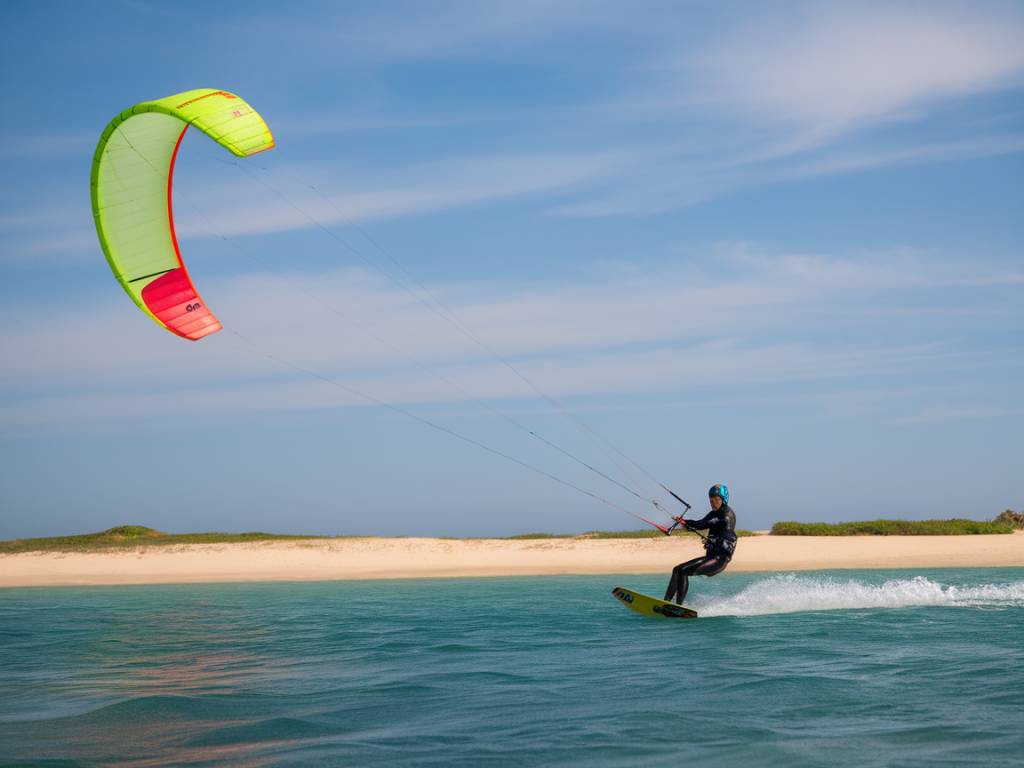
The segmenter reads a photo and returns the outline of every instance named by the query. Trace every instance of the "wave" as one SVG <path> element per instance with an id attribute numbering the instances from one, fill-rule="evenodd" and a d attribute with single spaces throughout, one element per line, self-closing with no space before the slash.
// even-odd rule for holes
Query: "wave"
<path id="1" fill-rule="evenodd" d="M 720 599 L 710 598 L 707 604 L 695 606 L 701 616 L 743 616 L 831 610 L 923 607 L 927 606 L 1004 608 L 1011 607 L 1024 607 L 1024 582 L 967 586 L 944 585 L 922 576 L 888 581 L 881 584 L 869 584 L 854 579 L 842 581 L 827 577 L 810 577 L 791 574 L 776 576 L 753 583 L 735 595 Z"/>

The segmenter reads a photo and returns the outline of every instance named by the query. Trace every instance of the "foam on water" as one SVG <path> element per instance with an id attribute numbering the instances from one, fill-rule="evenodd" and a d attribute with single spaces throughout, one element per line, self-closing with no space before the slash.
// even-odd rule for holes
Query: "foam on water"
<path id="1" fill-rule="evenodd" d="M 1024 582 L 967 586 L 942 585 L 923 576 L 906 579 L 893 579 L 880 584 L 869 584 L 853 579 L 843 581 L 828 577 L 804 576 L 790 574 L 776 576 L 755 582 L 735 595 L 720 599 L 710 598 L 706 604 L 695 603 L 695 607 L 702 616 L 746 616 L 813 611 L 852 609 L 901 608 L 932 606 L 1005 608 L 1024 607 Z"/>

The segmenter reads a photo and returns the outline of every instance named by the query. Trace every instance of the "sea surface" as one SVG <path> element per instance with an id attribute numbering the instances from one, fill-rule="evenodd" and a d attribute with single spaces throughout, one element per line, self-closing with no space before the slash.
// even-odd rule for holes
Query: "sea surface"
<path id="1" fill-rule="evenodd" d="M 0 766 L 587 766 L 1022 766 L 1024 755 L 1024 568 L 720 575 L 692 580 L 690 604 L 702 614 L 698 620 L 654 620 L 633 614 L 609 594 L 619 584 L 660 596 L 667 578 L 644 575 L 0 590 Z"/>

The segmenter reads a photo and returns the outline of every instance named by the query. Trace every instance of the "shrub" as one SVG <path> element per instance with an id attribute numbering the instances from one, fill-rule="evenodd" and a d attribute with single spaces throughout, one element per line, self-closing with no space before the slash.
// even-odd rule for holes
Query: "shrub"
<path id="1" fill-rule="evenodd" d="M 1024 512 L 1018 512 L 1008 509 L 995 518 L 994 522 L 1010 524 L 1014 529 L 1024 529 Z"/>
<path id="2" fill-rule="evenodd" d="M 902 520 L 881 520 L 835 523 L 818 523 L 780 522 L 773 525 L 771 531 L 772 535 L 793 536 L 847 536 L 870 535 L 963 535 L 1011 533 L 1014 527 L 1008 522 L 1001 519 L 991 522 L 987 522 L 961 519 L 916 521 Z"/>

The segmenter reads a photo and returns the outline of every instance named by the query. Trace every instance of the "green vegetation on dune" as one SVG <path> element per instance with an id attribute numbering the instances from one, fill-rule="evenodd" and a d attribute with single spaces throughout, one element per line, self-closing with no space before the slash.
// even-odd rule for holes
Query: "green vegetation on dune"
<path id="1" fill-rule="evenodd" d="M 1024 529 L 1024 512 L 1018 512 L 1008 509 L 995 518 L 995 522 L 1010 524 L 1014 529 Z"/>
<path id="2" fill-rule="evenodd" d="M 772 525 L 771 534 L 781 536 L 851 536 L 874 535 L 964 535 L 989 534 L 1008 534 L 1013 532 L 1014 526 L 1009 522 L 998 519 L 990 522 L 961 519 L 913 521 L 905 520 L 881 520 L 834 523 L 779 522 Z"/>
<path id="3" fill-rule="evenodd" d="M 310 535 L 276 534 L 261 532 L 227 533 L 218 532 L 171 534 L 139 525 L 124 525 L 96 533 L 67 536 L 0 541 L 0 555 L 31 552 L 83 552 L 156 546 L 199 544 L 215 544 L 276 541 L 327 540 L 353 537 Z M 770 534 L 780 536 L 936 535 L 1005 534 L 1024 527 L 1024 514 L 1008 510 L 990 522 L 961 519 L 916 521 L 896 520 L 882 520 L 836 523 L 779 522 L 772 527 Z M 580 534 L 529 533 L 505 537 L 506 540 L 663 538 L 664 534 L 654 529 L 617 531 L 592 531 Z M 736 530 L 739 537 L 756 536 L 756 531 Z M 677 531 L 672 535 L 696 538 L 697 533 Z"/>
<path id="4" fill-rule="evenodd" d="M 139 547 L 190 544 L 229 543 L 281 540 L 293 540 L 327 538 L 319 536 L 273 534 L 261 532 L 231 533 L 210 532 L 206 533 L 169 534 L 143 526 L 133 525 L 124 525 L 96 533 L 44 538 L 18 539 L 0 542 L 0 554 L 48 551 L 70 552 Z"/>
<path id="5" fill-rule="evenodd" d="M 209 544 L 351 538 L 346 536 L 295 535 L 258 532 L 236 533 L 208 532 L 204 533 L 170 534 L 143 526 L 133 525 L 123 525 L 97 533 L 43 538 L 18 539 L 0 542 L 0 554 L 10 554 L 30 552 L 83 552 L 144 547 L 195 544 Z M 565 534 L 531 533 L 507 537 L 508 540 L 533 540 L 566 538 L 591 539 L 661 538 L 665 534 L 652 530 L 606 531 L 594 531 L 581 534 Z M 696 537 L 696 534 L 677 531 L 675 535 Z M 738 536 L 754 535 L 751 531 L 739 530 Z"/>

